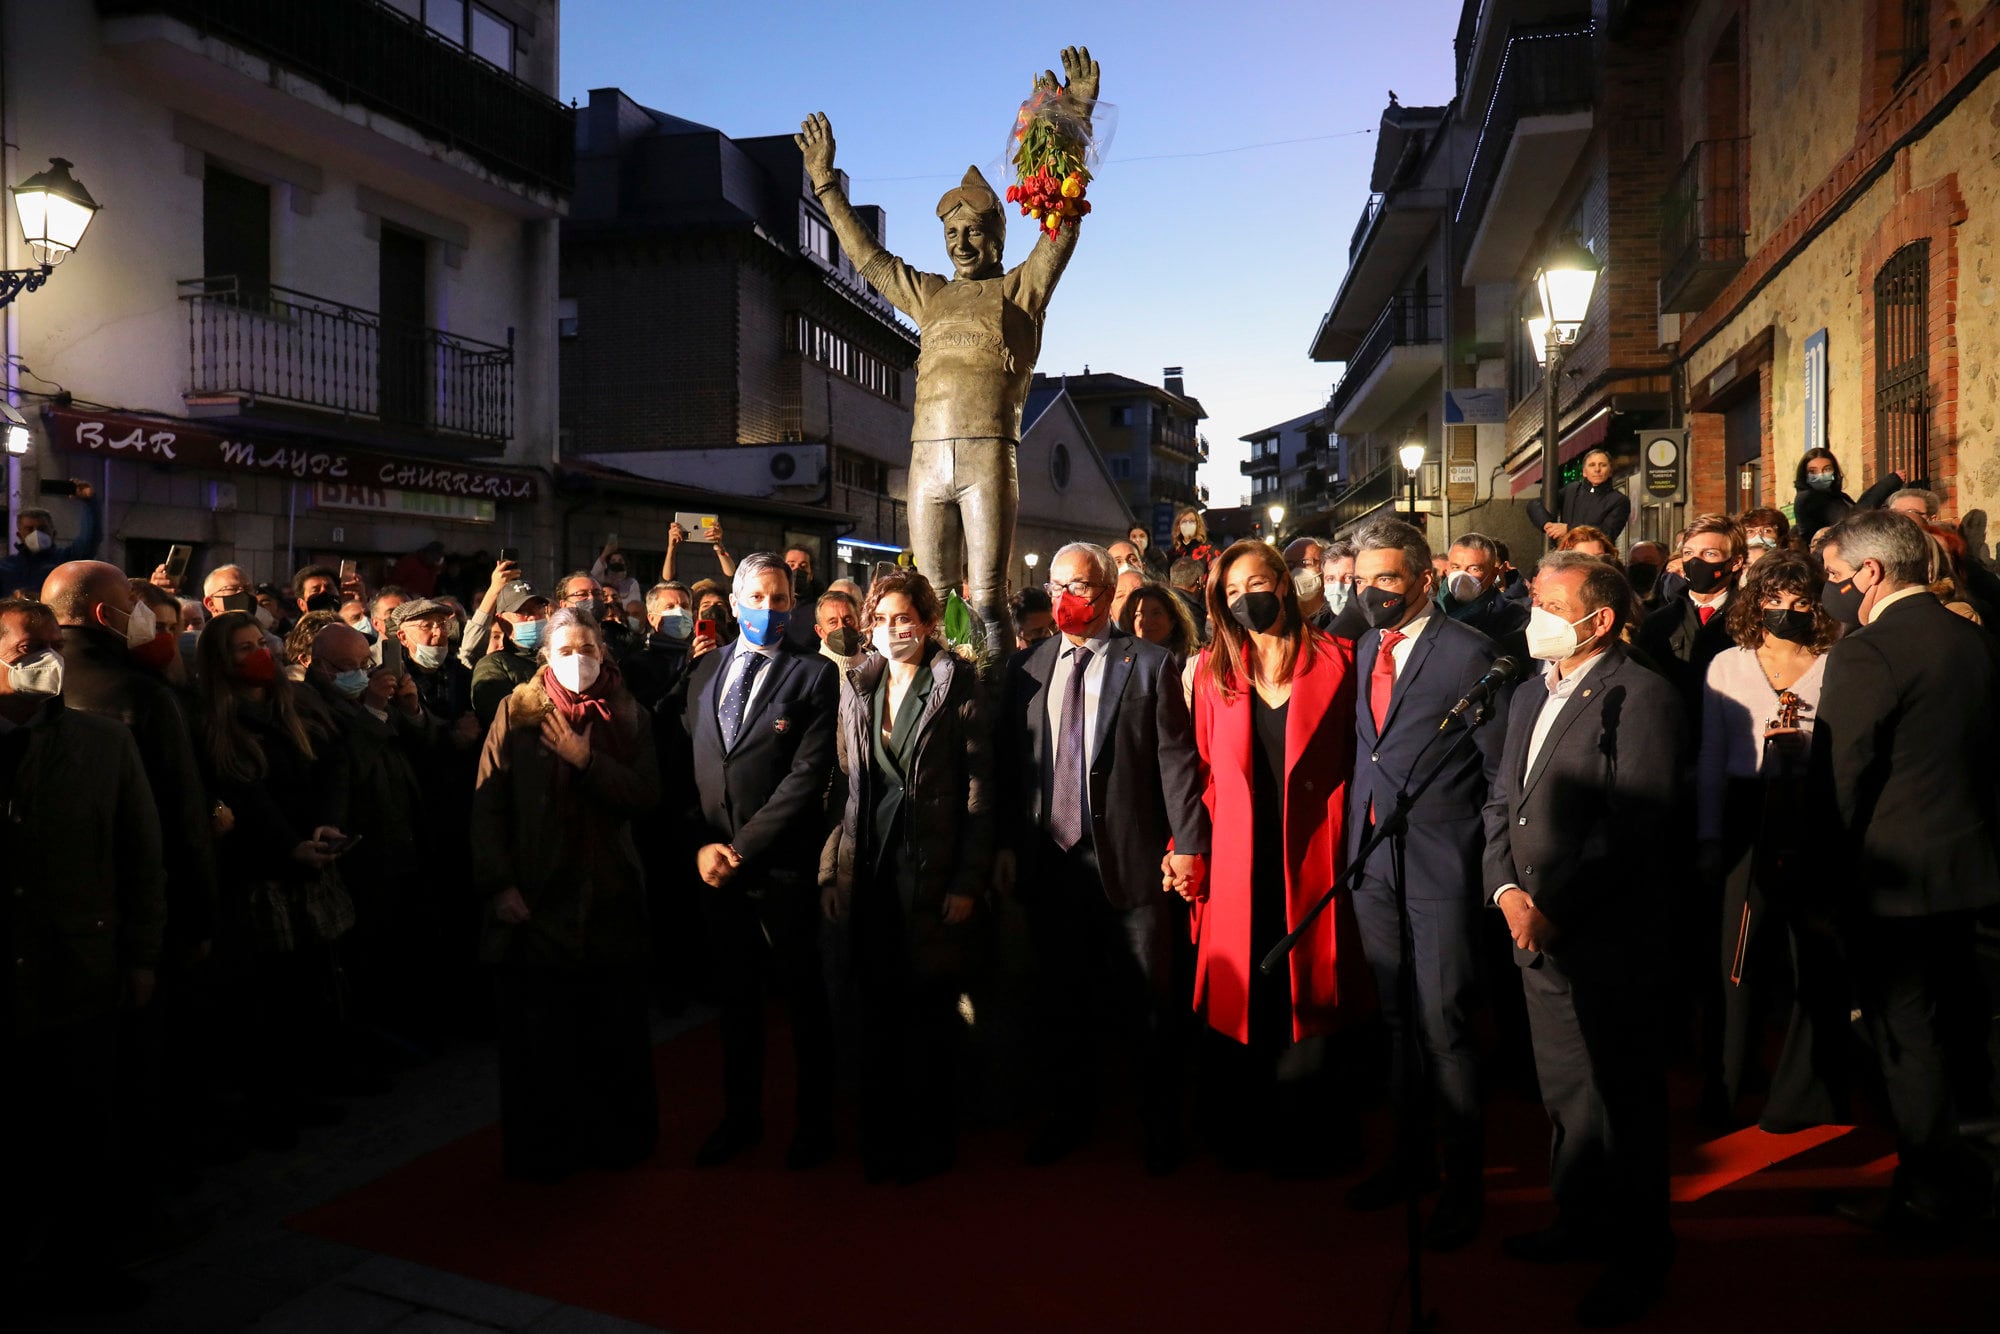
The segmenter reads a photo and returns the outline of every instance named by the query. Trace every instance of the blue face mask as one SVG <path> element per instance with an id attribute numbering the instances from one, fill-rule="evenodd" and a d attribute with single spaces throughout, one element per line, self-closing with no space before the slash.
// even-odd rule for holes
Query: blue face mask
<path id="1" fill-rule="evenodd" d="M 350 699 L 357 698 L 366 691 L 369 681 L 369 672 L 365 669 L 355 669 L 336 673 L 333 677 L 334 688 L 340 693 Z"/>
<path id="2" fill-rule="evenodd" d="M 683 641 L 693 638 L 694 620 L 690 612 L 682 608 L 670 608 L 661 613 L 659 621 L 658 632 L 672 640 Z"/>
<path id="3" fill-rule="evenodd" d="M 541 620 L 512 623 L 510 631 L 513 642 L 517 647 L 530 652 L 536 651 L 542 643 L 546 620 Z"/>
<path id="4" fill-rule="evenodd" d="M 1808 474 L 1807 479 L 1808 486 L 1814 490 L 1823 492 L 1833 489 L 1837 480 L 1836 475 L 1830 471 L 1816 474 Z"/>
<path id="5" fill-rule="evenodd" d="M 791 611 L 746 607 L 739 610 L 739 622 L 745 639 L 753 646 L 763 647 L 773 644 L 782 636 L 791 616 Z"/>

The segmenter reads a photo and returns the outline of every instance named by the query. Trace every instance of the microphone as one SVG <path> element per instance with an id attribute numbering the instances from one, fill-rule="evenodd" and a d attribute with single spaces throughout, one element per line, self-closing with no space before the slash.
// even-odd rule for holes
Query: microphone
<path id="1" fill-rule="evenodd" d="M 1441 732 L 1453 720 L 1487 701 L 1500 689 L 1518 680 L 1523 674 L 1522 664 L 1510 655 L 1494 659 L 1488 669 L 1469 689 L 1464 697 L 1454 704 L 1440 727 Z"/>

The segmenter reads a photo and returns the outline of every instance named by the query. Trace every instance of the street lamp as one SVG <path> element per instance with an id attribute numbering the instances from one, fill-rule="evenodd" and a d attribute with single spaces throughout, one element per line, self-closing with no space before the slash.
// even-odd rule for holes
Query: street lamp
<path id="1" fill-rule="evenodd" d="M 1399 459 L 1407 474 L 1410 523 L 1418 523 L 1417 498 L 1417 484 L 1418 474 L 1425 461 L 1426 447 L 1422 440 L 1413 439 L 1399 448 Z"/>
<path id="2" fill-rule="evenodd" d="M 30 436 L 25 417 L 10 404 L 0 401 L 0 433 L 4 433 L 4 449 L 6 454 L 18 456 L 27 454 L 30 449 Z"/>
<path id="3" fill-rule="evenodd" d="M 0 271 L 0 307 L 5 305 L 21 292 L 37 290 L 46 280 L 54 268 L 76 249 L 100 206 L 70 173 L 71 163 L 59 157 L 50 159 L 51 167 L 30 177 L 11 189 L 21 230 L 37 268 Z"/>
<path id="4" fill-rule="evenodd" d="M 1551 247 L 1534 279 L 1542 305 L 1542 341 L 1544 372 L 1544 420 L 1541 493 L 1543 508 L 1551 509 L 1555 498 L 1558 461 L 1559 388 L 1565 351 L 1573 344 L 1588 313 L 1591 297 L 1602 266 L 1574 231 L 1567 232 Z M 1536 320 L 1529 323 L 1531 338 L 1536 330 Z"/>
<path id="5" fill-rule="evenodd" d="M 1039 562 L 1039 554 L 1030 550 L 1023 555 L 1024 564 L 1028 572 L 1028 583 L 1032 585 L 1034 577 L 1034 572 Z"/>
<path id="6" fill-rule="evenodd" d="M 1282 522 L 1286 512 L 1285 506 L 1281 504 L 1273 504 L 1268 507 L 1267 512 L 1271 525 L 1271 535 L 1270 540 L 1274 546 L 1278 542 Z"/>

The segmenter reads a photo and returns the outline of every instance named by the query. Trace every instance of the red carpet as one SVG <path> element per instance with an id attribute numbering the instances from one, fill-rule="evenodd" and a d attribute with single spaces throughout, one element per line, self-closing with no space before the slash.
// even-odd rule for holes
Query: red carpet
<path id="1" fill-rule="evenodd" d="M 688 1162 L 719 1113 L 719 1043 L 711 1025 L 659 1048 L 664 1138 L 651 1163 L 626 1174 L 587 1173 L 556 1186 L 511 1185 L 498 1176 L 498 1129 L 479 1131 L 292 1222 L 322 1236 L 685 1334 L 851 1331 L 1022 1334 L 1032 1331 L 1373 1331 L 1402 1328 L 1402 1214 L 1356 1215 L 1340 1207 L 1343 1183 L 1284 1183 L 1223 1173 L 1205 1156 L 1163 1182 L 1144 1177 L 1132 1145 L 1106 1140 L 1056 1169 L 1023 1168 L 1019 1134 L 986 1131 L 966 1138 L 956 1172 L 915 1188 L 867 1187 L 851 1154 L 812 1174 L 788 1174 L 780 1164 L 791 1121 L 774 1099 L 767 1142 L 730 1167 L 697 1173 Z M 2000 1268 L 1990 1241 L 1939 1249 L 1883 1240 L 1815 1210 L 1815 1193 L 1886 1183 L 1892 1146 L 1875 1130 L 1777 1137 L 1753 1130 L 1677 1150 L 1675 1222 L 1682 1246 L 1667 1301 L 1642 1328 L 1663 1330 L 1992 1331 L 2000 1314 Z M 1546 1223 L 1546 1125 L 1537 1106 L 1501 1099 L 1494 1109 L 1488 1227 L 1471 1249 L 1426 1260 L 1426 1285 L 1448 1331 L 1560 1330 L 1593 1273 L 1588 1267 L 1525 1268 L 1499 1255 L 1498 1237 Z M 789 1054 L 773 1049 L 773 1072 L 786 1068 Z"/>

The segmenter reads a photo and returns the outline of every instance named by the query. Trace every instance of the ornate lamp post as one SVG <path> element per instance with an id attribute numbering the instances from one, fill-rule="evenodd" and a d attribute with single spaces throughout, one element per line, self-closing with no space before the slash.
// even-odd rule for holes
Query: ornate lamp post
<path id="1" fill-rule="evenodd" d="M 1529 320 L 1531 338 L 1537 323 L 1543 323 L 1542 358 L 1544 365 L 1544 417 L 1541 496 L 1544 507 L 1552 509 L 1557 489 L 1559 390 L 1563 361 L 1587 315 L 1593 290 L 1603 267 L 1574 231 L 1567 232 L 1550 248 L 1535 279 L 1542 306 L 1542 322 Z"/>
<path id="2" fill-rule="evenodd" d="M 1274 545 L 1278 545 L 1281 534 L 1281 525 L 1286 512 L 1285 506 L 1281 504 L 1271 504 L 1267 510 L 1267 515 L 1270 521 L 1271 531 L 1270 541 Z"/>
<path id="3" fill-rule="evenodd" d="M 1399 459 L 1407 474 L 1409 521 L 1414 525 L 1418 524 L 1417 495 L 1418 475 L 1425 461 L 1426 447 L 1422 440 L 1413 439 L 1399 448 Z"/>
<path id="4" fill-rule="evenodd" d="M 43 285 L 55 267 L 76 249 L 100 206 L 70 173 L 70 162 L 59 157 L 50 159 L 51 166 L 11 188 L 18 220 L 36 268 L 0 271 L 0 307 L 7 304 L 23 291 L 34 291 Z"/>

